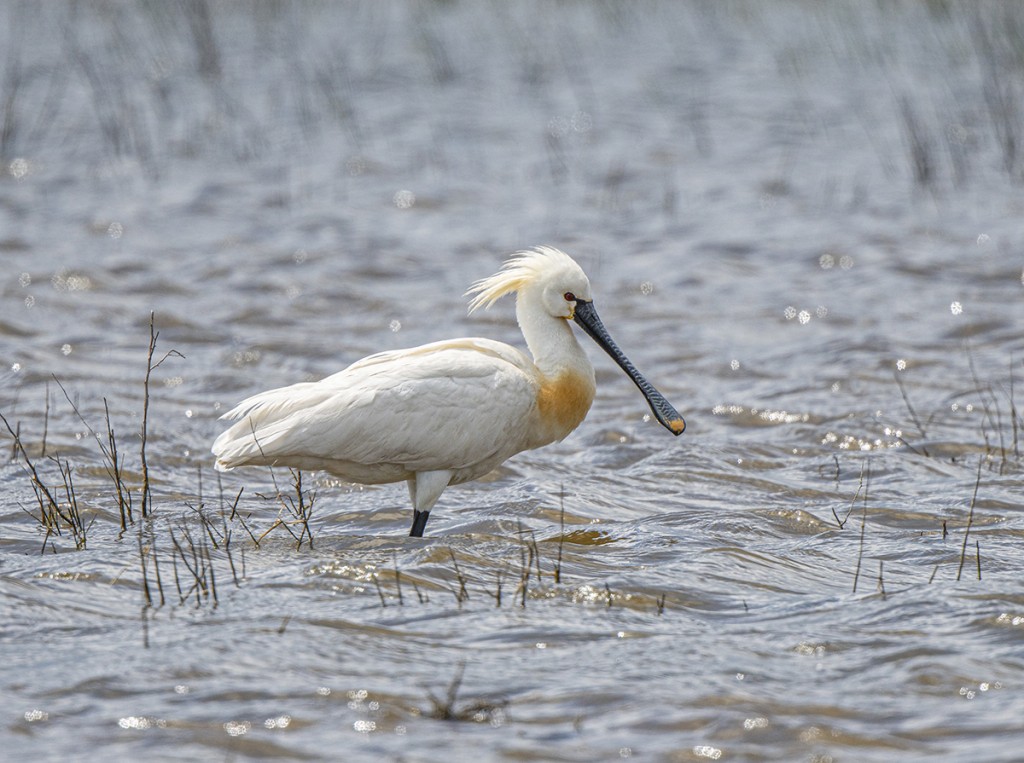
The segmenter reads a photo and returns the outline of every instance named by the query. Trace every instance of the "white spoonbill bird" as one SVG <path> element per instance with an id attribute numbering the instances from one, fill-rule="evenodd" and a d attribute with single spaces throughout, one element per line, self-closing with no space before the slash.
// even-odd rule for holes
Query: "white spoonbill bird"
<path id="1" fill-rule="evenodd" d="M 516 317 L 533 359 L 515 347 L 485 338 L 460 338 L 371 355 L 318 382 L 296 384 L 252 396 L 221 417 L 236 422 L 215 440 L 216 469 L 224 471 L 245 465 L 278 465 L 309 470 L 323 470 L 352 482 L 374 484 L 407 481 L 414 512 L 410 536 L 422 536 L 431 509 L 446 487 L 479 478 L 515 454 L 562 440 L 582 422 L 595 396 L 595 372 L 569 325 L 573 320 L 622 367 L 646 398 L 657 420 L 676 436 L 684 432 L 684 419 L 632 364 L 613 341 L 593 308 L 590 281 L 577 263 L 564 252 L 548 246 L 513 254 L 497 274 L 474 283 L 467 295 L 474 295 L 469 310 L 488 307 L 505 294 L 516 293 Z"/>

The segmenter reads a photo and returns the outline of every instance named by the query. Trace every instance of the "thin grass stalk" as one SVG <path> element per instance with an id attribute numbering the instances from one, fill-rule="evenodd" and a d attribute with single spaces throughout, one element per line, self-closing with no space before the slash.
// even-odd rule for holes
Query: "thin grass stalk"
<path id="1" fill-rule="evenodd" d="M 404 601 L 401 584 L 401 578 L 398 563 L 397 552 L 393 553 L 396 588 L 400 606 L 404 606 Z"/>
<path id="2" fill-rule="evenodd" d="M 147 517 L 151 509 L 152 498 L 150 484 L 150 476 L 147 458 L 148 424 L 148 417 L 150 401 L 150 382 L 152 372 L 171 356 L 185 358 L 178 350 L 169 350 L 159 361 L 154 364 L 153 359 L 159 334 L 155 329 L 155 312 L 151 311 L 149 325 L 150 338 L 148 348 L 146 370 L 144 381 L 143 411 L 141 429 L 140 461 L 142 476 L 142 491 L 141 513 L 143 518 Z"/>
<path id="3" fill-rule="evenodd" d="M 151 374 L 153 369 L 153 357 L 156 345 L 157 335 L 155 331 L 155 313 L 151 311 L 149 324 L 150 336 L 147 354 L 147 361 L 144 382 L 143 413 L 142 412 L 141 431 L 140 462 L 142 475 L 141 514 L 144 519 L 148 516 L 150 501 L 150 480 L 147 457 L 148 421 L 148 416 L 150 401 L 149 387 Z"/>
<path id="4" fill-rule="evenodd" d="M 459 591 L 455 595 L 460 608 L 462 603 L 470 598 L 466 586 L 466 579 L 463 575 L 461 570 L 458 564 L 457 559 L 452 549 L 449 547 L 449 553 L 452 560 L 459 586 Z"/>
<path id="5" fill-rule="evenodd" d="M 183 604 L 185 600 L 185 596 L 182 590 L 179 573 L 178 572 L 177 557 L 175 553 L 171 553 L 171 558 L 174 583 L 179 597 L 179 605 Z M 176 545 L 173 535 L 173 530 L 170 530 L 172 540 L 172 544 Z"/>
<path id="6" fill-rule="evenodd" d="M 215 571 L 210 546 L 203 542 L 203 548 L 205 552 L 207 565 L 209 571 L 210 591 L 213 601 L 213 605 L 216 609 L 219 603 L 219 599 L 217 593 Z"/>
<path id="7" fill-rule="evenodd" d="M 927 434 L 924 426 L 921 422 L 910 400 L 904 384 L 900 376 L 900 371 L 894 372 L 894 378 L 898 386 L 905 405 L 910 415 L 912 421 L 917 428 L 922 438 L 927 440 Z M 922 446 L 919 450 L 901 437 L 900 440 L 909 448 L 913 451 L 927 457 L 930 455 L 927 450 L 927 448 Z"/>
<path id="8" fill-rule="evenodd" d="M 49 379 L 47 379 L 45 383 L 45 400 L 44 417 L 43 430 L 40 456 L 45 457 L 46 455 L 46 448 L 48 433 L 48 427 L 50 411 L 50 400 Z"/>
<path id="9" fill-rule="evenodd" d="M 159 555 L 157 551 L 156 533 L 153 527 L 149 527 L 153 552 L 153 563 L 156 583 L 160 601 L 160 606 L 163 607 L 165 603 L 165 598 L 159 562 Z"/>
<path id="10" fill-rule="evenodd" d="M 860 534 L 858 555 L 853 584 L 853 588 L 852 592 L 856 593 L 862 562 L 864 550 L 864 545 L 866 526 L 867 503 L 866 498 L 863 508 L 861 530 Z"/>
<path id="11" fill-rule="evenodd" d="M 565 520 L 564 497 L 564 485 L 560 492 L 560 528 L 556 562 L 554 570 L 554 582 L 559 585 L 562 581 L 562 566 L 563 550 L 565 535 Z"/>
<path id="12" fill-rule="evenodd" d="M 114 486 L 119 509 L 121 532 L 126 531 L 128 522 L 134 523 L 132 508 L 131 492 L 124 483 L 123 474 L 123 456 L 119 456 L 115 432 L 111 423 L 109 407 L 106 397 L 104 400 L 105 421 L 107 430 L 107 444 L 110 473 Z"/>
<path id="13" fill-rule="evenodd" d="M 980 484 L 981 473 L 983 461 L 979 459 L 978 470 L 975 484 L 969 510 L 967 525 L 965 529 L 958 570 L 956 580 L 960 580 L 964 565 L 968 540 L 973 521 L 973 517 L 975 506 Z"/>
<path id="14" fill-rule="evenodd" d="M 140 523 L 137 537 L 140 563 L 142 575 L 142 589 L 146 607 L 152 607 L 153 601 L 148 575 L 147 552 L 147 548 L 143 542 L 143 525 Z"/>

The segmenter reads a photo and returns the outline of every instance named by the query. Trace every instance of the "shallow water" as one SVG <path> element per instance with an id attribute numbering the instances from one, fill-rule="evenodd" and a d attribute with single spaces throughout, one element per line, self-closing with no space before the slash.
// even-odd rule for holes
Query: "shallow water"
<path id="1" fill-rule="evenodd" d="M 40 451 L 70 460 L 87 546 L 42 532 L 32 486 L 7 437 L 0 472 L 0 724 L 6 753 L 18 759 L 603 760 L 1017 760 L 1024 698 L 1021 474 L 1015 389 L 1021 385 L 1024 168 L 1019 6 L 1008 4 L 651 3 L 634 6 L 573 2 L 213 5 L 7 4 L 2 12 L 4 126 L 0 135 L 0 412 L 16 427 L 45 481 L 62 488 L 57 468 Z M 462 292 L 512 251 L 541 242 L 565 247 L 591 275 L 602 316 L 619 343 L 687 418 L 687 433 L 675 439 L 650 420 L 635 387 L 595 348 L 599 396 L 584 426 L 562 443 L 516 457 L 488 478 L 444 493 L 422 542 L 409 540 L 405 485 L 360 488 L 311 474 L 313 547 L 275 524 L 290 475 L 249 469 L 216 478 L 208 451 L 222 412 L 249 393 L 325 375 L 370 352 L 466 334 L 519 342 L 510 303 L 469 319 Z M 104 434 L 104 398 L 125 460 L 137 520 L 124 533 L 103 456 L 88 428 Z M 159 333 L 152 374 L 147 445 L 154 513 L 140 520 L 140 433 L 150 311 Z"/>

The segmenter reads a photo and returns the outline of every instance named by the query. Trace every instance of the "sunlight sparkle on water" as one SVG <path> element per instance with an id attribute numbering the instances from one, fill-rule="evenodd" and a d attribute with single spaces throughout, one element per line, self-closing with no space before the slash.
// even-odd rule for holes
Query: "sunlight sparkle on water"
<path id="1" fill-rule="evenodd" d="M 28 161 L 21 157 L 19 157 L 12 160 L 8 167 L 9 174 L 17 180 L 19 181 L 28 175 L 30 169 L 30 165 Z"/>
<path id="2" fill-rule="evenodd" d="M 223 724 L 223 729 L 229 736 L 236 737 L 246 735 L 251 729 L 251 723 L 247 721 L 238 722 L 234 721 L 229 721 Z"/>
<path id="3" fill-rule="evenodd" d="M 283 729 L 288 728 L 291 723 L 291 716 L 283 715 L 275 718 L 268 718 L 263 721 L 263 726 L 268 729 Z"/>
<path id="4" fill-rule="evenodd" d="M 722 755 L 722 750 L 718 748 L 708 745 L 699 745 L 693 747 L 693 754 L 697 757 L 706 758 L 714 760 L 720 759 Z"/>
<path id="5" fill-rule="evenodd" d="M 962 314 L 963 310 L 962 304 L 958 301 L 953 301 L 950 306 L 951 313 L 954 315 L 958 315 Z"/>
<path id="6" fill-rule="evenodd" d="M 166 721 L 142 716 L 129 716 L 118 719 L 118 726 L 123 729 L 128 730 L 146 730 L 154 727 L 162 728 L 166 728 Z"/>
<path id="7" fill-rule="evenodd" d="M 414 206 L 416 199 L 415 194 L 411 191 L 403 189 L 396 192 L 393 197 L 393 204 L 399 209 L 408 209 Z"/>

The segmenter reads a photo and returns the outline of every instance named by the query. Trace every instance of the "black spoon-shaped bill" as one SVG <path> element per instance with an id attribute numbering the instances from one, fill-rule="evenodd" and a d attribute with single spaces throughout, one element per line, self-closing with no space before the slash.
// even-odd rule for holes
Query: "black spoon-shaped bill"
<path id="1" fill-rule="evenodd" d="M 654 415 L 661 424 L 675 435 L 680 435 L 685 429 L 684 419 L 659 391 L 655 388 L 631 362 L 613 340 L 597 314 L 592 302 L 579 300 L 576 304 L 573 319 L 594 341 L 612 357 L 638 387 L 648 402 Z"/>

